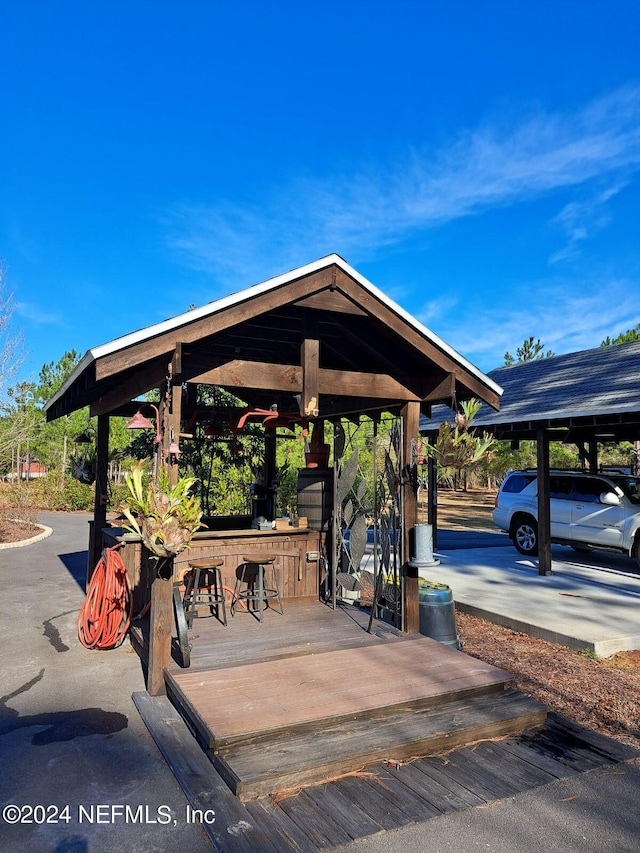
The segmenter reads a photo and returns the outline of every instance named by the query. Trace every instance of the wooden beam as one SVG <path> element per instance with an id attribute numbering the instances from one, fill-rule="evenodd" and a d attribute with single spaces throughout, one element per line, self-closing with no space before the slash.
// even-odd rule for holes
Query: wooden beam
<path id="1" fill-rule="evenodd" d="M 145 366 L 145 370 L 130 379 L 118 384 L 116 388 L 102 395 L 90 405 L 90 416 L 97 416 L 114 412 L 117 408 L 146 393 L 151 389 L 157 387 L 166 374 L 166 362 L 157 361 Z"/>
<path id="2" fill-rule="evenodd" d="M 168 444 L 175 443 L 179 445 L 182 417 L 182 410 L 181 351 L 181 345 L 177 345 L 170 368 L 170 387 L 168 420 L 169 426 Z M 174 485 L 178 482 L 179 470 L 178 458 L 169 454 L 168 459 L 170 484 Z"/>
<path id="3" fill-rule="evenodd" d="M 318 305 L 322 304 L 323 292 L 330 286 L 332 305 L 341 299 L 358 306 L 361 311 L 376 318 L 444 371 L 455 375 L 457 383 L 495 408 L 499 408 L 499 395 L 490 389 L 473 373 L 469 372 L 435 342 L 428 339 L 375 295 L 362 287 L 339 268 L 332 266 L 269 291 L 263 292 L 212 314 L 192 321 L 98 359 L 95 364 L 96 382 L 163 356 L 169 357 L 174 350 L 176 334 L 185 345 L 228 330 L 292 303 L 316 297 Z"/>
<path id="4" fill-rule="evenodd" d="M 425 355 L 445 372 L 454 374 L 457 381 L 469 389 L 471 393 L 479 398 L 495 409 L 499 409 L 500 397 L 477 377 L 459 364 L 433 341 L 429 340 L 403 318 L 398 315 L 372 293 L 364 290 L 339 267 L 336 271 L 336 287 L 357 302 L 367 313 L 377 317 L 389 328 Z"/>
<path id="5" fill-rule="evenodd" d="M 418 570 L 409 566 L 411 555 L 411 544 L 415 536 L 415 527 L 418 519 L 417 484 L 415 475 L 414 442 L 418 435 L 420 408 L 418 403 L 412 402 L 402 408 L 403 432 L 402 461 L 403 529 L 404 608 L 405 617 L 404 630 L 408 633 L 419 633 L 420 628 L 419 613 Z"/>
<path id="6" fill-rule="evenodd" d="M 176 342 L 171 364 L 171 377 L 174 384 L 182 381 L 183 363 L 183 344 L 180 342 Z"/>
<path id="7" fill-rule="evenodd" d="M 269 390 L 299 394 L 303 389 L 303 371 L 300 366 L 272 364 L 239 360 L 233 360 L 222 366 L 193 377 L 189 382 L 230 387 Z M 415 394 L 389 375 L 318 368 L 318 391 L 320 395 L 343 396 L 352 396 L 404 402 L 420 400 Z"/>
<path id="8" fill-rule="evenodd" d="M 220 386 L 286 392 L 294 394 L 301 393 L 302 389 L 302 367 L 298 365 L 285 365 L 256 362 L 234 359 L 220 366 L 193 377 L 189 382 L 195 384 L 215 385 Z"/>
<path id="9" fill-rule="evenodd" d="M 425 381 L 425 385 L 429 384 L 431 387 L 427 390 L 422 399 L 426 402 L 450 401 L 456 394 L 456 382 L 454 372 L 448 372 L 444 378 L 437 377 L 433 377 Z"/>
<path id="10" fill-rule="evenodd" d="M 359 316 L 366 316 L 366 312 L 358 305 L 341 293 L 330 288 L 327 288 L 317 293 L 299 300 L 295 303 L 297 306 L 325 311 L 332 311 L 338 313 L 344 313 Z"/>
<path id="11" fill-rule="evenodd" d="M 302 398 L 300 404 L 300 412 L 303 416 L 315 418 L 319 416 L 320 402 L 319 379 L 319 339 L 306 339 L 302 342 L 301 349 L 302 381 Z"/>
<path id="12" fill-rule="evenodd" d="M 109 417 L 105 415 L 100 415 L 97 421 L 96 446 L 96 476 L 94 496 L 94 514 L 90 542 L 87 571 L 87 587 L 95 568 L 101 556 L 103 548 L 102 530 L 107 526 L 106 522 L 108 498 L 108 465 L 109 443 Z"/>
<path id="13" fill-rule="evenodd" d="M 164 671 L 169 666 L 171 658 L 171 642 L 173 622 L 173 597 L 172 578 L 154 577 L 151 589 L 151 600 L 149 646 L 148 670 L 147 675 L 147 691 L 152 696 L 162 695 L 166 694 Z"/>

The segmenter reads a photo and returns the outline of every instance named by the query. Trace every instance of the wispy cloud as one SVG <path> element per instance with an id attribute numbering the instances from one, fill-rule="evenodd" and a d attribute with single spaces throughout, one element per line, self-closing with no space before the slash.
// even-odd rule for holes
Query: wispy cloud
<path id="1" fill-rule="evenodd" d="M 563 261 L 572 260 L 579 254 L 581 244 L 610 223 L 611 216 L 606 206 L 607 202 L 621 191 L 626 185 L 627 181 L 619 181 L 588 199 L 569 203 L 551 220 L 551 224 L 565 234 L 566 244 L 549 258 L 549 262 L 553 264 Z"/>
<path id="2" fill-rule="evenodd" d="M 435 331 L 451 344 L 486 371 L 502 364 L 505 351 L 514 354 L 525 338 L 532 336 L 540 339 L 546 349 L 550 349 L 556 354 L 596 347 L 608 336 L 614 337 L 620 332 L 636 326 L 640 321 L 640 308 L 635 297 L 635 288 L 626 280 L 600 280 L 596 282 L 585 282 L 579 295 L 574 287 L 557 280 L 552 286 L 541 282 L 531 282 L 522 287 L 522 296 L 515 300 L 517 307 L 498 301 L 490 307 L 479 309 L 473 305 L 452 312 L 443 319 Z M 429 325 L 428 318 L 421 316 L 422 321 Z"/>
<path id="3" fill-rule="evenodd" d="M 31 303 L 20 302 L 16 302 L 15 306 L 16 314 L 39 325 L 49 325 L 53 324 L 58 325 L 62 323 L 62 318 L 58 315 L 53 314 L 42 310 L 39 306 Z"/>
<path id="4" fill-rule="evenodd" d="M 563 188 L 577 187 L 595 179 L 621 182 L 640 167 L 640 87 L 625 87 L 571 114 L 540 112 L 506 128 L 490 123 L 461 134 L 448 148 L 437 151 L 414 151 L 401 162 L 374 165 L 353 175 L 336 174 L 294 179 L 286 186 L 264 187 L 260 203 L 242 205 L 225 201 L 176 208 L 168 213 L 171 244 L 189 266 L 214 273 L 221 283 L 253 281 L 334 251 L 358 262 L 373 257 L 385 247 L 399 243 L 417 233 L 466 216 L 477 215 L 489 209 L 531 200 Z M 564 220 L 571 247 L 585 237 L 578 224 L 588 211 L 565 209 Z"/>

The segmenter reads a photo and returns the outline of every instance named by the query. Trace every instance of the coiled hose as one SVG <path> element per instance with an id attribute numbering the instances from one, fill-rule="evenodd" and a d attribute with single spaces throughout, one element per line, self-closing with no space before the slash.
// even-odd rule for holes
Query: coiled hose
<path id="1" fill-rule="evenodd" d="M 118 552 L 119 544 L 104 551 L 94 571 L 88 587 L 86 597 L 78 616 L 78 638 L 85 648 L 102 650 L 115 648 L 122 642 L 128 630 L 131 620 L 133 608 L 133 600 L 128 575 L 122 559 Z"/>

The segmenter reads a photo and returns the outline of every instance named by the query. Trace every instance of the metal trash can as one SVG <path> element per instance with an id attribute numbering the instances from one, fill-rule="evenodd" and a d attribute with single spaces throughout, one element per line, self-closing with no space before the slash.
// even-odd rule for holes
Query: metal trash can
<path id="1" fill-rule="evenodd" d="M 455 617 L 455 607 L 452 592 L 449 586 L 429 581 L 419 581 L 419 609 L 420 633 L 446 645 L 461 649 L 462 644 L 457 633 Z"/>

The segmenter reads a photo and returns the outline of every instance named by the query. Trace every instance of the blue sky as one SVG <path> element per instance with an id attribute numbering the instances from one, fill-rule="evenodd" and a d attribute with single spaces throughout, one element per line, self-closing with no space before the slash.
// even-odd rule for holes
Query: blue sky
<path id="1" fill-rule="evenodd" d="M 587 348 L 640 322 L 640 7 L 636 0 L 503 0 L 284 2 L 193 0 L 117 0 L 84 2 L 9 0 L 0 11 L 0 257 L 17 305 L 13 321 L 25 334 L 27 356 L 19 376 L 34 380 L 40 367 L 73 348 L 80 352 L 335 252 L 484 371 L 497 366 L 531 334 L 557 353 Z"/>

